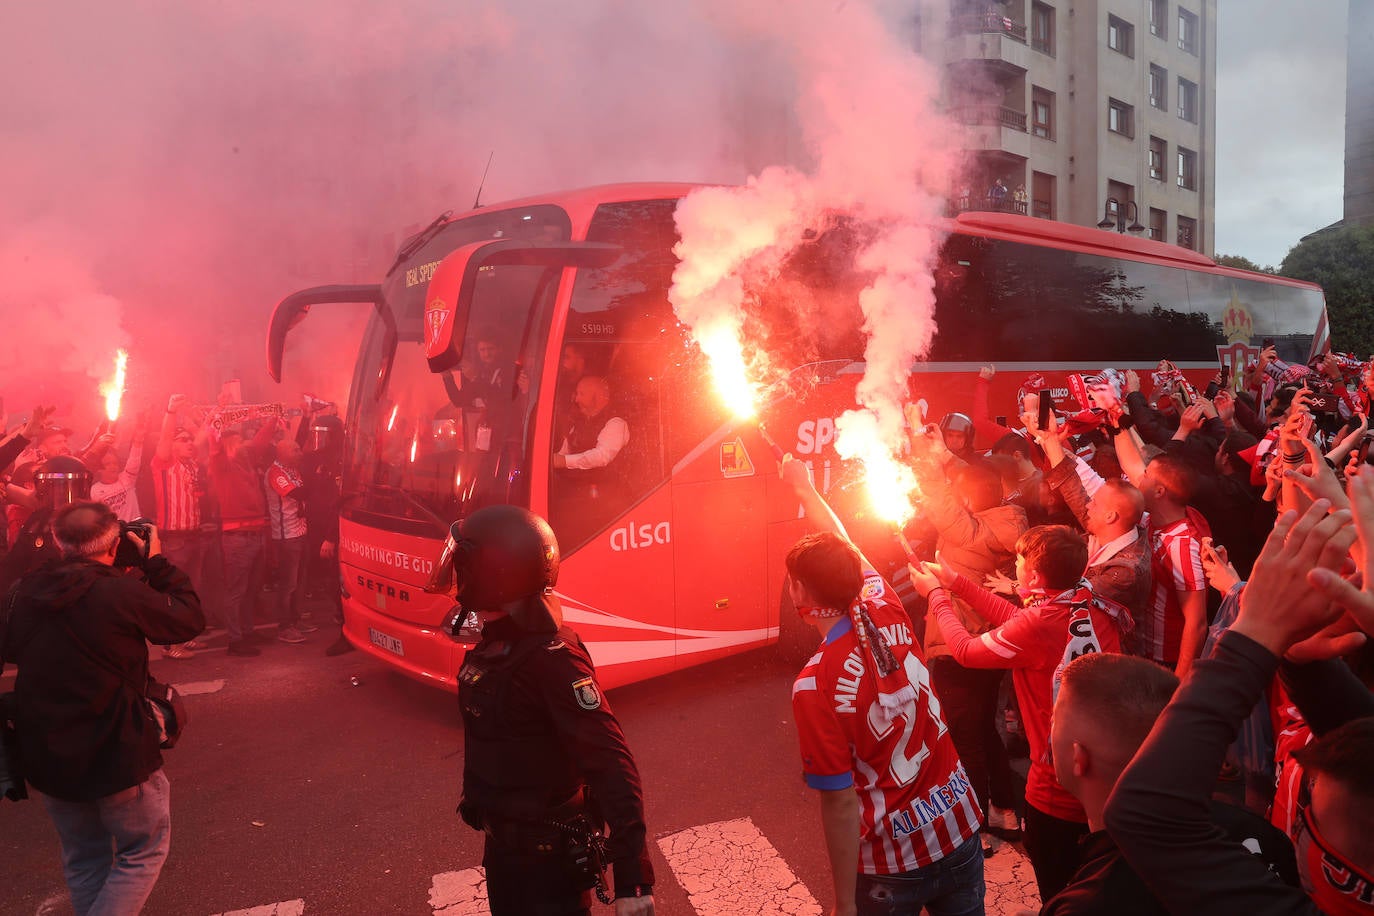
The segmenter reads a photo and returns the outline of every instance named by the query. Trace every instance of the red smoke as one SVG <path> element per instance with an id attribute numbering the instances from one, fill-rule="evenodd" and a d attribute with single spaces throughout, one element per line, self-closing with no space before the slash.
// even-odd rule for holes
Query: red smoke
<path id="1" fill-rule="evenodd" d="M 379 282 L 403 230 L 425 224 L 441 211 L 470 207 L 488 153 L 496 153 L 483 199 L 489 201 L 603 181 L 662 179 L 734 182 L 797 144 L 786 97 L 767 66 L 775 50 L 760 34 L 728 33 L 712 5 L 524 2 L 507 5 L 431 0 L 394 4 L 356 0 L 243 0 L 233 4 L 143 0 L 119 4 L 76 1 L 11 5 L 6 11 L 0 104 L 0 307 L 5 343 L 0 393 L 15 416 L 40 399 L 60 405 L 62 421 L 89 429 L 101 416 L 97 385 L 118 345 L 131 352 L 127 410 L 162 405 L 173 390 L 209 403 L 226 378 L 242 378 L 245 401 L 297 401 L 303 389 L 331 400 L 344 400 L 365 306 L 343 321 L 321 308 L 292 336 L 283 386 L 268 382 L 262 342 L 272 305 L 296 289 L 325 282 Z"/>

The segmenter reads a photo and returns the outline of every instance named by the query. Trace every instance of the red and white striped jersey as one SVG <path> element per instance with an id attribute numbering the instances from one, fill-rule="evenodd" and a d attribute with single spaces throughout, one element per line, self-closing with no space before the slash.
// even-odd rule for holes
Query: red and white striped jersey
<path id="1" fill-rule="evenodd" d="M 203 485 L 196 462 L 189 459 L 164 461 L 155 456 L 151 464 L 157 508 L 156 524 L 160 531 L 191 531 L 199 529 L 201 522 L 200 501 Z"/>
<path id="2" fill-rule="evenodd" d="M 871 670 L 871 657 L 856 637 L 851 617 L 845 616 L 831 628 L 819 652 L 808 661 L 793 686 L 793 710 L 799 733 L 805 782 L 819 790 L 855 789 L 860 802 L 860 871 L 865 874 L 900 874 L 931 864 L 954 852 L 977 832 L 982 816 L 942 716 L 920 646 L 913 637 L 910 620 L 890 587 L 875 573 L 866 580 L 863 597 L 873 609 L 870 616 L 889 642 L 900 671 L 888 680 L 913 687 L 917 696 L 892 710 L 880 702 L 878 673 Z"/>
<path id="3" fill-rule="evenodd" d="M 266 472 L 264 481 L 270 533 L 272 540 L 284 540 L 305 536 L 307 529 L 301 492 L 304 481 L 297 469 L 287 467 L 275 461 Z"/>
<path id="4" fill-rule="evenodd" d="M 1207 584 L 1200 556 L 1200 539 L 1211 534 L 1201 517 L 1190 511 L 1188 516 L 1162 529 L 1150 526 L 1153 583 L 1150 607 L 1145 615 L 1137 643 L 1148 657 L 1159 663 L 1173 665 L 1178 661 L 1184 622 L 1178 592 L 1206 590 Z"/>

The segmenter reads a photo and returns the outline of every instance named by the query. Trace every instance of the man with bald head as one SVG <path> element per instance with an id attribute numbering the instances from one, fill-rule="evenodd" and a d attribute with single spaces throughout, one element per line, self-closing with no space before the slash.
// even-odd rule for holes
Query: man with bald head
<path id="1" fill-rule="evenodd" d="M 1085 576 L 1096 594 L 1112 600 L 1126 608 L 1135 623 L 1146 613 L 1151 594 L 1152 577 L 1150 543 L 1141 524 L 1145 509 L 1143 493 L 1124 480 L 1105 480 L 1078 456 L 1066 452 L 1055 429 L 1035 432 L 1051 466 L 1045 479 L 1058 492 L 1088 534 L 1089 559 Z M 1123 651 L 1136 652 L 1136 643 L 1132 633 L 1123 633 Z"/>
<path id="2" fill-rule="evenodd" d="M 553 458 L 554 468 L 587 472 L 577 476 L 583 488 L 594 488 L 609 482 L 608 469 L 629 441 L 630 433 L 628 425 L 624 419 L 616 415 L 611 406 L 611 388 L 604 377 L 585 376 L 577 382 L 574 398 L 576 414 L 566 431 L 563 443 Z"/>

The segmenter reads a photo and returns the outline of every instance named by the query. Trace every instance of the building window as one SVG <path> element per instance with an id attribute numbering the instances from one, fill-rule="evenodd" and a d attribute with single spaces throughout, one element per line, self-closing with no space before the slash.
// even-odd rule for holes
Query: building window
<path id="1" fill-rule="evenodd" d="M 1134 199 L 1134 186 L 1109 179 L 1107 183 L 1107 200 L 1105 209 L 1112 217 L 1124 221 L 1134 221 L 1136 215 L 1131 204 Z"/>
<path id="2" fill-rule="evenodd" d="M 1046 173 L 1032 172 L 1032 215 L 1039 218 L 1050 219 L 1055 219 L 1055 189 L 1056 181 L 1055 176 Z"/>
<path id="3" fill-rule="evenodd" d="M 1179 215 L 1177 219 L 1177 244 L 1181 247 L 1193 250 L 1197 249 L 1197 223 L 1195 219 Z"/>
<path id="4" fill-rule="evenodd" d="M 1167 144 L 1165 140 L 1157 137 L 1151 136 L 1149 140 L 1148 157 L 1149 178 L 1160 181 L 1165 181 L 1165 165 L 1167 157 Z"/>
<path id="5" fill-rule="evenodd" d="M 1129 57 L 1134 57 L 1133 32 L 1133 25 L 1115 16 L 1108 16 L 1108 44 L 1110 48 Z"/>
<path id="6" fill-rule="evenodd" d="M 1149 0 L 1149 26 L 1151 34 L 1162 39 L 1167 39 L 1167 0 Z"/>
<path id="7" fill-rule="evenodd" d="M 1154 240 L 1161 241 L 1166 241 L 1167 229 L 1167 213 L 1163 210 L 1155 208 L 1150 208 L 1149 215 L 1149 237 Z"/>
<path id="8" fill-rule="evenodd" d="M 1178 37 L 1177 41 L 1178 47 L 1188 53 L 1196 55 L 1198 51 L 1198 16 L 1180 7 L 1178 11 Z"/>
<path id="9" fill-rule="evenodd" d="M 1181 77 L 1178 81 L 1178 116 L 1182 119 L 1191 123 L 1198 123 L 1198 85 Z"/>
<path id="10" fill-rule="evenodd" d="M 1031 9 L 1031 45 L 1034 50 L 1053 56 L 1055 52 L 1054 38 L 1055 34 L 1055 11 L 1053 7 L 1045 3 L 1033 1 Z"/>
<path id="11" fill-rule="evenodd" d="M 1168 81 L 1168 70 L 1152 63 L 1149 68 L 1149 101 L 1151 106 L 1162 111 L 1168 111 L 1167 89 Z"/>
<path id="12" fill-rule="evenodd" d="M 1032 132 L 1035 136 L 1047 139 L 1054 139 L 1054 93 L 1039 87 L 1032 86 Z"/>
<path id="13" fill-rule="evenodd" d="M 1127 137 L 1133 137 L 1133 107 L 1116 99 L 1109 99 L 1108 126 L 1109 130 Z"/>
<path id="14" fill-rule="evenodd" d="M 1177 186 L 1187 190 L 1197 190 L 1197 153 L 1180 146 L 1177 150 Z"/>

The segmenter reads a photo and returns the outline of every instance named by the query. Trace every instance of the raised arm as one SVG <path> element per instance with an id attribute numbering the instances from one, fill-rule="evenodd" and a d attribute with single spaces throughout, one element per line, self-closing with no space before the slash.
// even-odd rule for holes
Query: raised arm
<path id="1" fill-rule="evenodd" d="M 179 412 L 186 404 L 188 399 L 186 395 L 178 393 L 170 397 L 163 418 L 155 454 L 157 461 L 162 464 L 170 463 L 172 459 L 172 444 Z"/>
<path id="2" fill-rule="evenodd" d="M 815 489 L 811 471 L 807 463 L 785 454 L 780 465 L 780 473 L 783 480 L 791 485 L 801 504 L 805 516 L 817 530 L 835 534 L 853 543 L 842 523 L 821 494 Z M 865 571 L 874 570 L 873 565 L 861 554 Z"/>
<path id="3" fill-rule="evenodd" d="M 1138 443 L 1131 429 L 1123 429 L 1114 434 L 1114 443 L 1119 463 L 1132 484 L 1139 488 L 1143 486 L 1145 463 Z"/>

